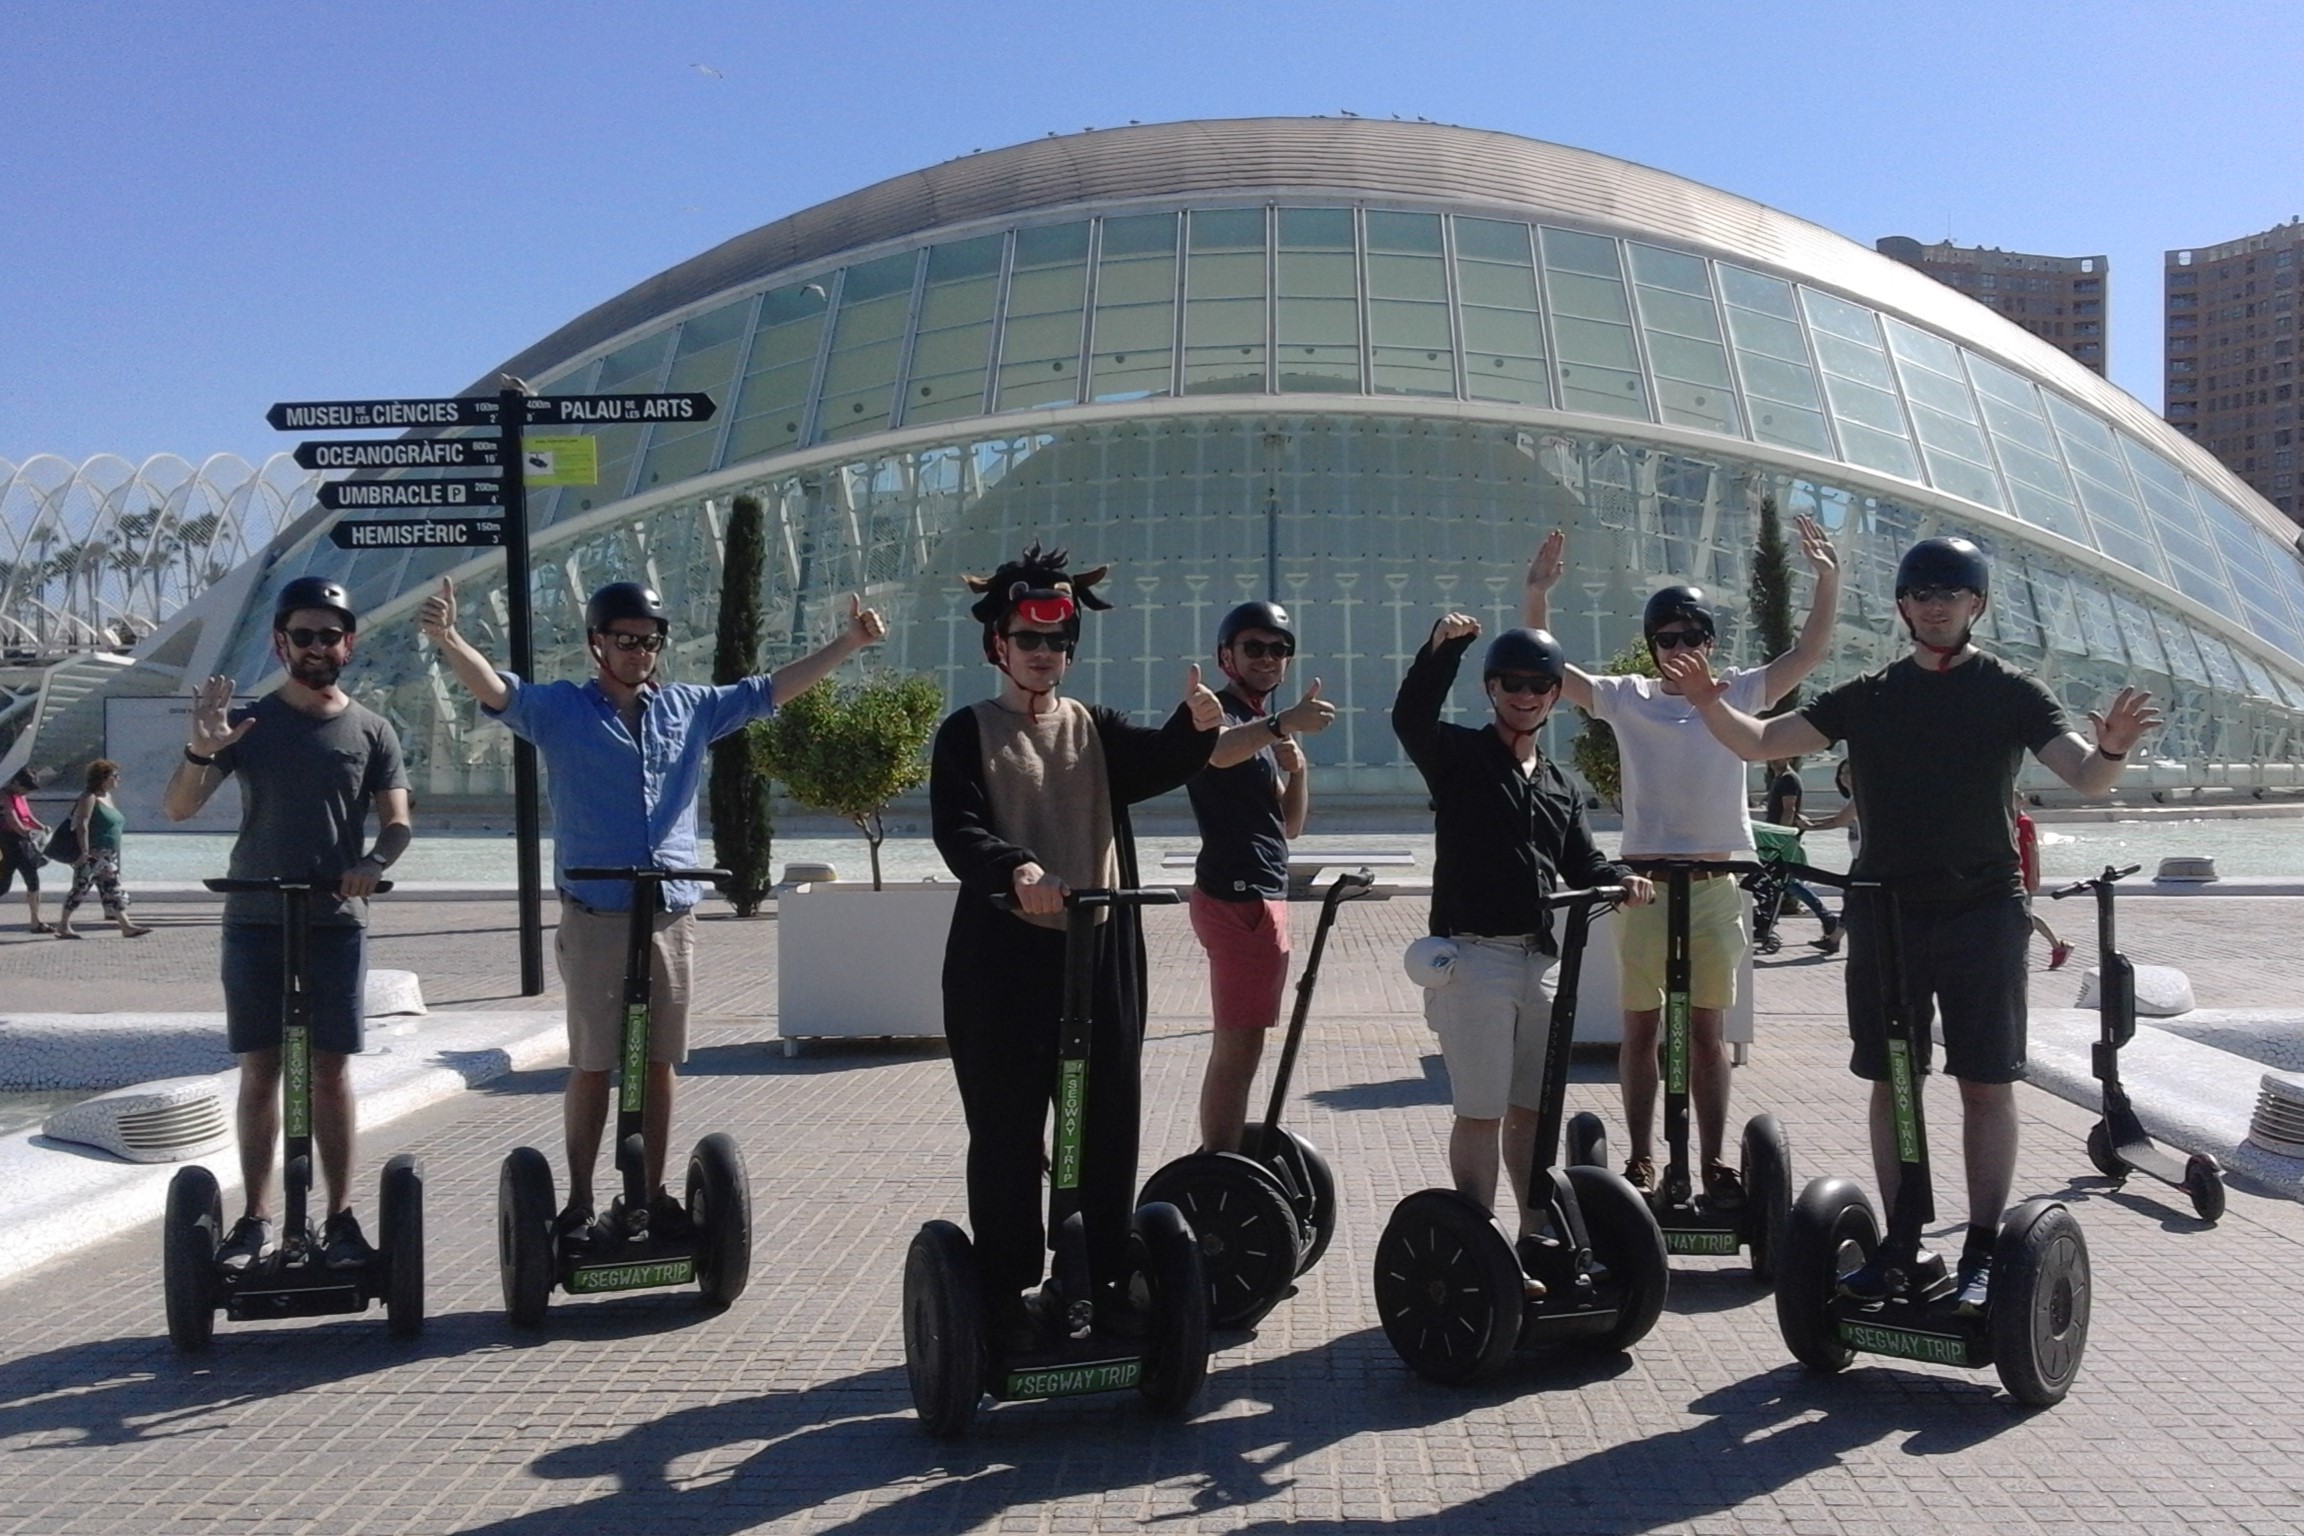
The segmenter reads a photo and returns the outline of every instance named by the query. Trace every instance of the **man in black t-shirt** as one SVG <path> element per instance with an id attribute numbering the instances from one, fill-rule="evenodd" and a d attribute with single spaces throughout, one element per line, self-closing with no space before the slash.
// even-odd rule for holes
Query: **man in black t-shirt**
<path id="1" fill-rule="evenodd" d="M 1335 716 L 1316 678 L 1303 698 L 1283 711 L 1268 714 L 1269 700 L 1284 680 L 1296 644 L 1288 613 L 1276 602 L 1246 602 L 1232 608 L 1219 625 L 1216 662 L 1230 682 L 1218 696 L 1227 721 L 1205 768 L 1186 785 L 1202 840 L 1190 902 L 1193 929 L 1209 958 L 1213 1030 L 1198 1112 L 1203 1151 L 1238 1151 L 1265 1034 L 1278 1018 L 1289 960 L 1287 843 L 1302 833 L 1308 809 L 1309 764 L 1296 736 L 1322 731 Z"/>
<path id="2" fill-rule="evenodd" d="M 1942 1012 L 1947 1072 L 1960 1083 L 1970 1216 L 1955 1292 L 1961 1311 L 1981 1313 L 1987 1300 L 1991 1251 L 2012 1184 L 2019 1140 L 2013 1085 L 2024 1072 L 2026 1011 L 2024 958 L 2030 932 L 2010 810 L 2014 776 L 2027 749 L 2081 795 L 2102 796 L 2117 780 L 2128 752 L 2159 720 L 2146 693 L 2125 687 L 2093 721 L 2095 742 L 2071 730 L 2061 706 L 2036 679 L 1973 647 L 1970 635 L 1989 598 L 1989 567 L 1979 548 L 1963 538 L 1930 538 L 1910 548 L 1897 570 L 1896 602 L 1914 643 L 1909 657 L 1829 690 L 1797 712 L 1763 722 L 1729 707 L 1698 659 L 1682 654 L 1665 662 L 1718 739 L 1749 761 L 1789 757 L 1846 741 L 1864 837 L 1853 875 L 1891 886 L 1900 904 L 1906 1002 L 1914 1012 L 1925 1052 L 1931 1012 Z M 1901 1166 L 1895 1142 L 1874 903 L 1849 902 L 1847 995 L 1855 1074 L 1872 1081 L 1871 1137 L 1882 1195 L 1892 1210 Z M 1851 1295 L 1876 1294 L 1884 1279 L 1870 1264 L 1840 1282 Z"/>

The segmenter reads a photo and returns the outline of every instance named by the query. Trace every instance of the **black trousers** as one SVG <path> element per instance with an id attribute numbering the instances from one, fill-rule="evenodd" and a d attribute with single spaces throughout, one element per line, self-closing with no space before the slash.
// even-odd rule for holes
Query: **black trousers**
<path id="1" fill-rule="evenodd" d="M 1065 935 L 1003 916 L 984 943 L 949 948 L 945 965 L 946 1032 L 969 1132 L 967 1175 L 970 1222 L 988 1302 L 1010 1297 L 1038 1282 L 1047 1273 L 1043 1152 L 1055 1092 Z M 1091 1277 L 1100 1282 L 1125 1279 L 1129 1220 L 1135 1201 L 1142 1029 L 1113 962 L 1115 925 L 1097 927 L 1097 958 L 1081 1191 Z"/>

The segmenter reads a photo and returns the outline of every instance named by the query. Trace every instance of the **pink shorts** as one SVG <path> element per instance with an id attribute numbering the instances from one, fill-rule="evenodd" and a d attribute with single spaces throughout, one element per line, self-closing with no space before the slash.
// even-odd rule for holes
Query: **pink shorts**
<path id="1" fill-rule="evenodd" d="M 1287 978 L 1290 950 L 1287 903 L 1279 899 L 1221 900 L 1195 888 L 1189 894 L 1193 929 L 1209 958 L 1213 1023 L 1217 1031 L 1253 1031 L 1267 1029 L 1277 1023 Z"/>

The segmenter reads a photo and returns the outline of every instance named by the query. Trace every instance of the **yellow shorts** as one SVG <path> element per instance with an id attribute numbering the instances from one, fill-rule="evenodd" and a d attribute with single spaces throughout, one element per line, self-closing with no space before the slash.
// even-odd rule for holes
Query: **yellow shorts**
<path id="1" fill-rule="evenodd" d="M 1749 944 L 1749 901 L 1735 879 L 1726 875 L 1690 881 L 1690 948 L 1693 1007 L 1724 1010 L 1734 1005 L 1740 964 Z M 1656 902 L 1644 907 L 1622 909 L 1619 914 L 1620 1006 L 1627 1012 L 1658 1010 L 1664 1003 L 1669 891 L 1666 881 L 1656 881 Z"/>

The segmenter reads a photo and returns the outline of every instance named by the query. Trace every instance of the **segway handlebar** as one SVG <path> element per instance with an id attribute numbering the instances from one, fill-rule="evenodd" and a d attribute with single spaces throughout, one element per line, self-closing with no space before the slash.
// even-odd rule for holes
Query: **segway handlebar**
<path id="1" fill-rule="evenodd" d="M 2107 865 L 2102 874 L 2061 887 L 2048 893 L 2051 899 L 2059 900 L 2112 884 L 2141 871 L 2141 863 L 2123 868 Z"/>
<path id="2" fill-rule="evenodd" d="M 210 891 L 227 894 L 238 893 L 272 893 L 292 891 L 335 891 L 336 882 L 307 879 L 298 880 L 275 878 L 252 879 L 219 877 L 204 879 L 202 883 Z M 379 895 L 394 888 L 391 881 L 379 881 L 372 890 Z"/>
<path id="3" fill-rule="evenodd" d="M 1628 891 L 1623 885 L 1607 885 L 1583 889 L 1555 892 L 1543 898 L 1546 908 L 1568 907 L 1582 903 L 1620 903 L 1628 898 Z"/>
<path id="4" fill-rule="evenodd" d="M 1181 897 L 1173 888 L 1121 889 L 1084 889 L 1069 891 L 1064 899 L 1065 908 L 1112 908 L 1180 903 Z M 1004 911 L 1018 911 L 1016 899 L 1009 893 L 993 893 L 989 898 L 995 906 Z"/>
<path id="5" fill-rule="evenodd" d="M 718 885 L 733 880 L 732 872 L 720 869 L 644 867 L 594 867 L 572 868 L 565 871 L 566 878 L 577 880 L 616 880 L 634 883 L 661 883 L 671 881 L 693 881 Z"/>

